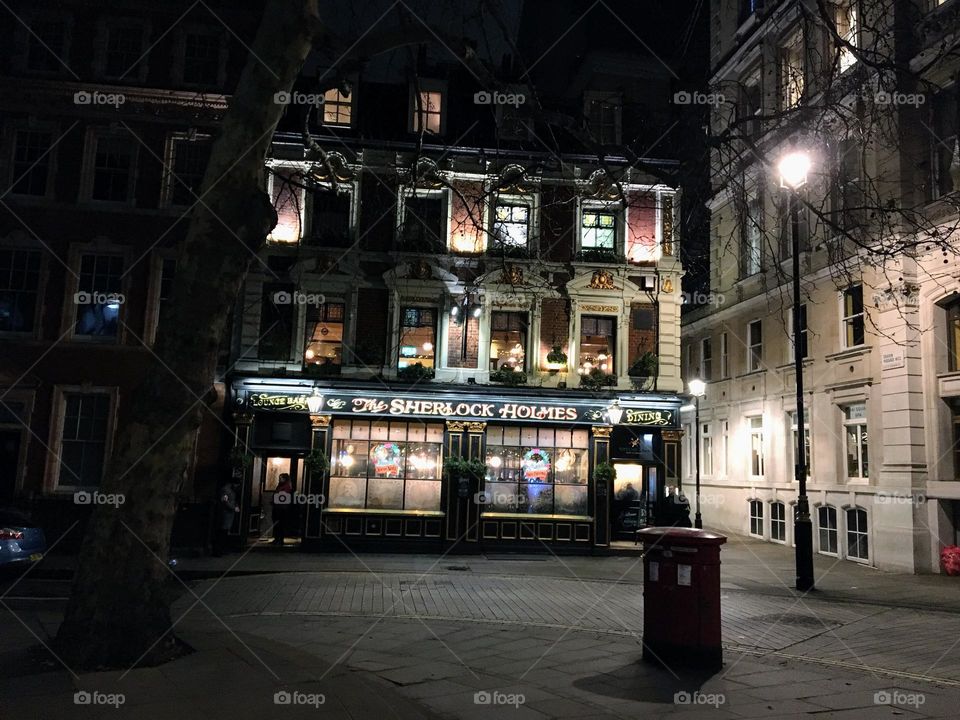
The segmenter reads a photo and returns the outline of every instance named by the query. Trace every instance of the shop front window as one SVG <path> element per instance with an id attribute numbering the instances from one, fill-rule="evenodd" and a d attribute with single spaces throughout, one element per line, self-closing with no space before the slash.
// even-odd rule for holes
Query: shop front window
<path id="1" fill-rule="evenodd" d="M 484 511 L 551 515 L 573 515 L 582 516 L 588 514 L 588 432 L 583 430 L 507 427 L 493 427 L 487 429 L 486 472 L 484 490 Z"/>
<path id="2" fill-rule="evenodd" d="M 420 308 L 408 307 L 401 310 L 401 320 L 398 368 L 401 369 L 419 364 L 426 368 L 434 368 L 436 332 L 436 311 L 431 308 Z"/>
<path id="3" fill-rule="evenodd" d="M 440 492 L 442 471 L 441 456 L 443 424 L 433 424 L 379 421 L 337 420 L 334 424 L 328 509 L 358 509 L 435 512 L 440 510 Z"/>
<path id="4" fill-rule="evenodd" d="M 525 356 L 527 329 L 527 313 L 515 312 L 492 312 L 491 319 L 490 369 L 493 373 L 498 370 L 513 370 L 526 371 Z"/>
<path id="5" fill-rule="evenodd" d="M 579 358 L 581 374 L 587 374 L 596 369 L 605 374 L 615 374 L 614 357 L 616 342 L 615 318 L 606 316 L 582 316 L 581 321 L 580 348 Z"/>
<path id="6" fill-rule="evenodd" d="M 307 305 L 304 369 L 323 375 L 338 375 L 343 362 L 342 349 L 344 322 L 344 305 L 340 303 L 327 303 L 320 305 Z"/>

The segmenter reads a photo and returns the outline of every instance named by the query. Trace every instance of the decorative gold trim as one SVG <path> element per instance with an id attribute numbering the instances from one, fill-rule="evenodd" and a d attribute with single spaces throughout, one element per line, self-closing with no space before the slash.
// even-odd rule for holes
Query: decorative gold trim
<path id="1" fill-rule="evenodd" d="M 601 438 L 609 438 L 611 434 L 612 427 L 608 426 L 592 426 L 592 432 L 594 437 Z"/>
<path id="2" fill-rule="evenodd" d="M 445 513 L 442 511 L 423 511 L 401 510 L 366 509 L 358 508 L 326 508 L 321 511 L 324 514 L 361 514 L 384 515 L 444 517 Z"/>
<path id="3" fill-rule="evenodd" d="M 611 290 L 616 289 L 613 275 L 610 271 L 604 270 L 599 270 L 594 272 L 588 286 L 592 289 L 602 289 Z"/>
<path id="4" fill-rule="evenodd" d="M 594 520 L 592 516 L 560 515 L 513 513 L 484 512 L 480 514 L 482 519 L 519 519 L 542 520 L 547 519 L 569 521 L 581 521 L 585 522 Z"/>
<path id="5" fill-rule="evenodd" d="M 524 276 L 522 267 L 515 265 L 508 265 L 503 270 L 500 277 L 500 282 L 503 283 L 513 285 L 522 285 Z"/>
<path id="6" fill-rule="evenodd" d="M 668 441 L 680 441 L 683 435 L 683 430 L 673 431 L 663 430 L 662 435 L 663 440 Z"/>
<path id="7" fill-rule="evenodd" d="M 311 426 L 315 428 L 322 427 L 329 427 L 333 416 L 327 415 L 310 415 Z"/>
<path id="8" fill-rule="evenodd" d="M 448 420 L 446 423 L 449 432 L 463 432 L 466 428 L 468 423 L 461 421 L 452 421 Z"/>
<path id="9" fill-rule="evenodd" d="M 673 294 L 673 283 L 672 279 L 668 277 L 662 281 L 661 287 L 663 293 L 668 294 Z"/>
<path id="10" fill-rule="evenodd" d="M 584 312 L 619 312 L 619 307 L 615 305 L 600 305 L 584 304 L 580 309 Z"/>
<path id="11" fill-rule="evenodd" d="M 467 422 L 466 424 L 468 432 L 473 433 L 484 433 L 487 423 L 485 422 Z"/>
<path id="12" fill-rule="evenodd" d="M 673 221 L 673 200 L 672 196 L 664 196 L 662 200 L 662 233 L 661 237 L 663 254 L 667 256 L 672 256 L 674 252 Z"/>

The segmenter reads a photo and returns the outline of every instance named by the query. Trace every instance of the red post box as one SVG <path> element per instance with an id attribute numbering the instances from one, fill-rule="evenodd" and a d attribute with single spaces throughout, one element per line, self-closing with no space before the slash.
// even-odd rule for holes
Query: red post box
<path id="1" fill-rule="evenodd" d="M 644 600 L 643 659 L 668 666 L 692 667 L 716 670 L 722 666 L 720 599 L 720 545 L 726 542 L 726 537 L 715 533 L 689 528 L 667 527 L 651 527 L 638 532 L 644 544 Z"/>

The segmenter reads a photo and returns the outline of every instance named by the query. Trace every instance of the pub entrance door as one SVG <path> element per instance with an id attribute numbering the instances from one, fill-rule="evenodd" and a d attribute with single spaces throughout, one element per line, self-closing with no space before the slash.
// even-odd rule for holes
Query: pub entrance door
<path id="1" fill-rule="evenodd" d="M 273 499 L 281 474 L 289 474 L 293 489 L 297 490 L 299 469 L 301 465 L 301 459 L 293 456 L 269 455 L 258 457 L 254 467 L 250 499 L 250 507 L 248 527 L 248 538 L 255 542 L 268 542 L 273 540 L 273 529 L 275 524 Z M 286 509 L 285 535 L 289 538 L 300 538 L 300 518 L 301 506 L 292 503 Z"/>
<path id="2" fill-rule="evenodd" d="M 614 462 L 615 477 L 613 491 L 611 498 L 611 523 L 613 540 L 634 540 L 636 531 L 654 522 L 653 515 L 658 495 L 657 465 L 634 462 Z"/>

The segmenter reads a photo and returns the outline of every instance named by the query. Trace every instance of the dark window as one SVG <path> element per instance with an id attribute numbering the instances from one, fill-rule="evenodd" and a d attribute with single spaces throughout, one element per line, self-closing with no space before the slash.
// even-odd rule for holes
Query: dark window
<path id="1" fill-rule="evenodd" d="M 113 337 L 117 334 L 120 310 L 125 298 L 121 293 L 123 266 L 123 257 L 113 255 L 83 254 L 80 261 L 80 274 L 74 299 L 76 306 L 75 334 L 83 336 L 98 336 Z"/>
<path id="2" fill-rule="evenodd" d="M 854 559 L 869 560 L 868 543 L 867 512 L 859 508 L 851 508 L 846 511 L 847 527 L 847 556 Z"/>
<path id="3" fill-rule="evenodd" d="M 418 197 L 410 196 L 405 199 L 401 242 L 404 250 L 431 252 L 442 252 L 446 247 L 446 227 L 445 204 L 441 195 Z"/>
<path id="4" fill-rule="evenodd" d="M 632 311 L 632 321 L 633 329 L 638 330 L 654 330 L 656 317 L 654 309 L 650 308 L 634 308 Z"/>
<path id="5" fill-rule="evenodd" d="M 785 505 L 781 502 L 774 502 L 770 504 L 771 516 L 771 539 L 782 542 L 786 540 L 786 526 Z"/>
<path id="6" fill-rule="evenodd" d="M 29 332 L 34 329 L 41 263 L 41 252 L 32 250 L 0 249 L 0 331 L 15 332 Z"/>
<path id="7" fill-rule="evenodd" d="M 862 285 L 853 285 L 843 292 L 843 305 L 844 347 L 855 347 L 865 343 L 865 317 L 864 313 Z"/>
<path id="8" fill-rule="evenodd" d="M 338 375 L 343 362 L 343 342 L 345 307 L 343 303 L 323 303 L 325 304 L 307 306 L 304 363 L 305 368 L 322 375 Z"/>
<path id="9" fill-rule="evenodd" d="M 169 179 L 171 204 L 182 206 L 191 206 L 197 202 L 201 195 L 201 186 L 211 150 L 211 140 L 207 138 L 198 138 L 191 140 L 187 138 L 175 138 L 173 142 L 173 160 L 172 175 Z"/>
<path id="10" fill-rule="evenodd" d="M 750 534 L 762 537 L 764 533 L 764 505 L 762 501 L 756 500 L 749 501 L 750 513 Z"/>
<path id="11" fill-rule="evenodd" d="M 596 142 L 602 145 L 610 145 L 619 143 L 620 103 L 609 99 L 590 99 L 587 103 L 587 117 L 590 134 Z"/>
<path id="12" fill-rule="evenodd" d="M 173 284 L 176 272 L 176 260 L 173 258 L 163 258 L 161 262 L 161 266 L 159 292 L 158 298 L 159 302 L 158 313 L 158 329 L 163 327 L 165 323 L 165 319 L 169 313 L 172 296 Z"/>
<path id="13" fill-rule="evenodd" d="M 325 187 L 318 187 L 311 192 L 312 206 L 312 215 L 310 240 L 311 244 L 333 247 L 347 247 L 351 244 L 350 227 L 351 197 L 349 193 L 337 192 Z"/>
<path id="14" fill-rule="evenodd" d="M 486 446 L 486 470 L 482 500 L 484 511 L 555 515 L 586 515 L 588 511 L 588 435 L 582 430 L 490 426 L 487 431 Z"/>
<path id="15" fill-rule="evenodd" d="M 807 318 L 807 308 L 805 304 L 799 306 L 799 328 L 793 332 L 791 351 L 798 347 L 799 349 L 799 357 L 802 359 L 808 357 L 808 341 Z M 792 326 L 794 316 L 791 309 L 790 321 Z"/>
<path id="16" fill-rule="evenodd" d="M 763 0 L 738 0 L 739 4 L 738 21 L 741 23 L 747 20 L 749 17 L 763 8 Z"/>
<path id="17" fill-rule="evenodd" d="M 220 34 L 210 33 L 188 32 L 185 37 L 184 46 L 184 62 L 183 79 L 185 83 L 201 85 L 217 85 L 219 78 L 221 38 Z"/>
<path id="18" fill-rule="evenodd" d="M 762 320 L 756 320 L 748 323 L 747 334 L 748 349 L 747 356 L 747 372 L 753 372 L 762 369 L 763 357 L 762 324 Z"/>
<path id="19" fill-rule="evenodd" d="M 419 364 L 426 368 L 434 368 L 436 333 L 436 311 L 431 308 L 406 307 L 401 310 L 401 320 L 398 369 Z"/>
<path id="20" fill-rule="evenodd" d="M 442 470 L 441 454 L 444 426 L 440 423 L 336 420 L 334 424 L 328 503 L 329 508 L 366 508 L 380 510 L 401 510 L 427 512 L 439 512 Z"/>
<path id="21" fill-rule="evenodd" d="M 105 55 L 104 72 L 107 76 L 114 78 L 123 78 L 135 70 L 144 53 L 144 29 L 136 24 L 124 26 L 114 26 L 109 28 Z"/>
<path id="22" fill-rule="evenodd" d="M 491 319 L 490 370 L 493 371 L 505 369 L 526 371 L 525 355 L 527 332 L 527 314 L 520 312 L 492 312 Z"/>
<path id="23" fill-rule="evenodd" d="M 956 154 L 960 118 L 958 114 L 957 87 L 955 85 L 934 96 L 932 103 L 932 118 L 933 128 L 930 134 L 931 150 L 931 200 L 960 189 L 954 185 L 951 169 L 958 161 Z"/>
<path id="24" fill-rule="evenodd" d="M 96 138 L 96 149 L 94 159 L 94 170 L 92 198 L 99 201 L 126 202 L 131 196 L 136 151 L 132 138 L 103 136 Z"/>
<path id="25" fill-rule="evenodd" d="M 98 393 L 80 394 L 71 393 L 65 395 L 65 411 L 63 425 L 58 484 L 66 486 L 96 486 L 100 484 L 103 472 L 109 422 L 110 402 L 109 395 Z"/>
<path id="26" fill-rule="evenodd" d="M 32 71 L 52 73 L 58 73 L 66 71 L 65 60 L 67 26 L 65 20 L 42 19 L 31 22 L 27 42 L 27 68 Z"/>
<path id="27" fill-rule="evenodd" d="M 794 247 L 799 247 L 800 253 L 809 250 L 809 216 L 808 209 L 794 192 L 788 195 L 786 212 L 781 215 L 781 258 L 784 259 L 792 257 Z"/>
<path id="28" fill-rule="evenodd" d="M 831 506 L 820 506 L 817 511 L 819 543 L 819 551 L 823 553 L 837 554 L 838 550 L 837 521 L 836 509 Z"/>
<path id="29" fill-rule="evenodd" d="M 50 166 L 51 153 L 47 153 L 51 146 L 52 138 L 52 133 L 29 130 L 16 131 L 14 147 L 13 170 L 13 186 L 10 192 L 21 195 L 42 196 L 46 195 Z"/>
<path id="30" fill-rule="evenodd" d="M 265 360 L 284 361 L 289 359 L 291 353 L 295 318 L 295 288 L 288 284 L 270 284 L 264 286 L 262 299 L 259 338 L 259 358 Z"/>

